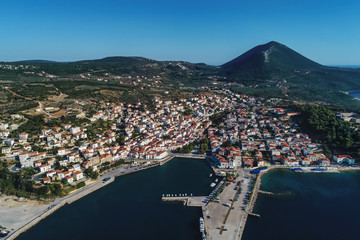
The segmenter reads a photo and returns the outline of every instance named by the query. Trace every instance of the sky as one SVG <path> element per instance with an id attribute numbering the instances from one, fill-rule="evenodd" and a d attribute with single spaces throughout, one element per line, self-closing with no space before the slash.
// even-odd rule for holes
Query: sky
<path id="1" fill-rule="evenodd" d="M 101 58 L 109 56 L 140 56 L 160 60 L 179 60 L 197 63 L 201 62 L 213 65 L 220 65 L 238 56 L 253 47 L 274 40 L 286 45 L 294 50 L 311 59 L 325 65 L 360 65 L 360 1 L 356 0 L 311 0 L 194 0 L 85 0 L 0 0 L 0 61 L 11 61 L 35 59 L 42 59 L 60 61 L 70 61 Z"/>

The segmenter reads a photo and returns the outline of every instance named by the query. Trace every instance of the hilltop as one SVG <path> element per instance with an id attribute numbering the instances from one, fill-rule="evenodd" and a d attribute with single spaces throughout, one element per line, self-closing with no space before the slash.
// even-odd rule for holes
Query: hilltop
<path id="1" fill-rule="evenodd" d="M 345 106 L 351 108 L 360 109 L 359 104 L 353 101 L 351 97 L 341 92 L 352 91 L 360 89 L 360 69 L 330 67 L 319 64 L 305 57 L 286 46 L 277 42 L 272 41 L 266 44 L 257 46 L 248 51 L 236 58 L 222 65 L 220 68 L 219 74 L 225 77 L 228 82 L 236 82 L 242 84 L 242 88 L 237 89 L 243 92 L 260 95 L 283 97 L 294 100 L 307 101 L 314 101 L 333 104 L 339 106 Z"/>

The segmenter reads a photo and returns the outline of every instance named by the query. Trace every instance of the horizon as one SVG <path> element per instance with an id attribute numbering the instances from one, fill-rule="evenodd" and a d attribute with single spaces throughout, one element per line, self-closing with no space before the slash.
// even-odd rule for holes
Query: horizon
<path id="1" fill-rule="evenodd" d="M 235 58 L 253 47 L 274 40 L 280 42 L 304 56 L 323 65 L 360 65 L 358 57 L 360 53 L 360 33 L 354 30 L 360 19 L 357 10 L 360 6 L 360 2 L 350 1 L 343 3 L 322 0 L 315 2 L 307 0 L 292 2 L 281 0 L 275 0 L 270 3 L 263 0 L 252 2 L 227 0 L 223 2 L 201 0 L 194 2 L 186 0 L 181 2 L 171 2 L 160 0 L 149 2 L 142 0 L 131 1 L 127 0 L 118 1 L 108 0 L 100 2 L 94 0 L 64 1 L 51 1 L 37 0 L 30 2 L 22 0 L 5 1 L 0 12 L 0 20 L 5 23 L 2 30 L 4 42 L 0 45 L 1 61 L 11 62 L 35 59 L 63 62 L 69 62 L 93 59 L 99 59 L 110 56 L 138 56 L 163 61 L 182 61 L 212 65 L 220 65 Z"/>

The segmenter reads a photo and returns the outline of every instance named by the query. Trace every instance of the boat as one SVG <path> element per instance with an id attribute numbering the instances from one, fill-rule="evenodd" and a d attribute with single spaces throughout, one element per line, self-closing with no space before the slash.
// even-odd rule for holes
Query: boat
<path id="1" fill-rule="evenodd" d="M 210 174 L 209 177 L 212 177 L 213 175 L 214 174 Z"/>
<path id="2" fill-rule="evenodd" d="M 1 230 L 0 233 L 0 237 L 6 237 L 8 235 L 9 231 L 3 230 Z"/>
<path id="3" fill-rule="evenodd" d="M 200 228 L 200 232 L 204 232 L 205 230 L 204 224 L 204 220 L 201 216 L 199 220 Z"/>
<path id="4" fill-rule="evenodd" d="M 206 240 L 206 236 L 204 232 L 202 234 L 202 240 Z"/>
<path id="5" fill-rule="evenodd" d="M 215 187 L 216 185 L 216 183 L 212 183 L 211 182 L 210 187 Z"/>
<path id="6" fill-rule="evenodd" d="M 218 179 L 216 177 L 215 182 L 218 182 Z"/>

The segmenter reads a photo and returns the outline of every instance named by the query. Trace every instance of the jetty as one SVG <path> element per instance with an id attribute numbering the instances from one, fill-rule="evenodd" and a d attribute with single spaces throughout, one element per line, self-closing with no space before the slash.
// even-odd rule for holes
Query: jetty
<path id="1" fill-rule="evenodd" d="M 184 205 L 192 207 L 205 207 L 205 204 L 206 206 L 208 196 L 175 196 L 173 197 L 162 197 L 162 201 L 166 202 L 169 201 L 180 201 L 184 203 Z"/>
<path id="2" fill-rule="evenodd" d="M 260 193 L 268 195 L 276 195 L 274 193 L 266 191 L 260 190 L 258 190 L 258 193 Z"/>
<path id="3" fill-rule="evenodd" d="M 251 212 L 246 213 L 251 216 L 253 216 L 259 218 L 260 218 L 260 214 L 258 214 Z"/>

